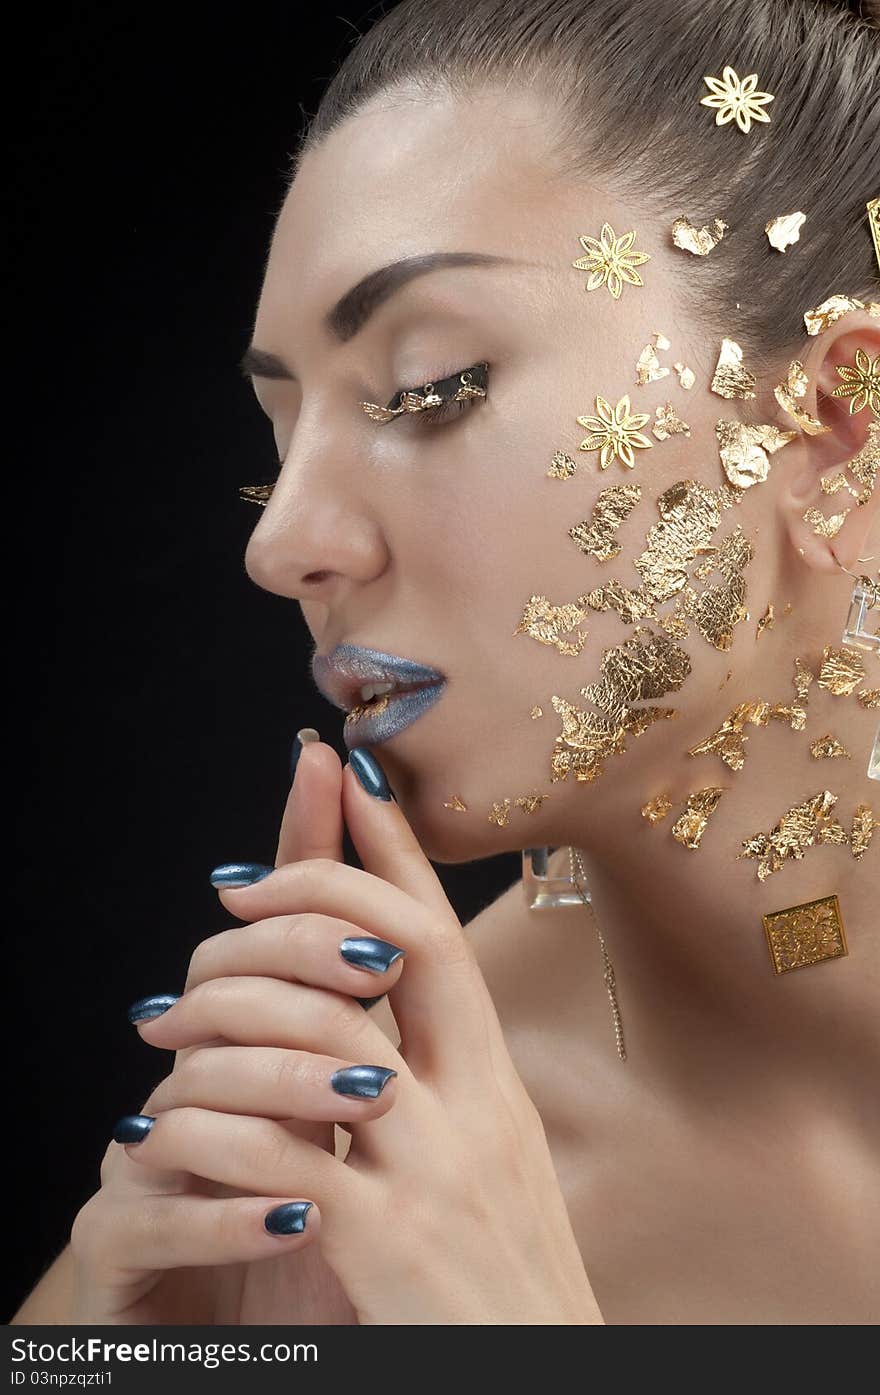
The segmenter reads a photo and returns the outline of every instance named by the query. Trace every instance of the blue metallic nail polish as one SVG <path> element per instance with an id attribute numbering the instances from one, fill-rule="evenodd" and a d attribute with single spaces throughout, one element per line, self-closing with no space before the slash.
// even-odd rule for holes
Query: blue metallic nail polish
<path id="1" fill-rule="evenodd" d="M 358 1098 L 377 1098 L 391 1077 L 398 1075 L 395 1070 L 372 1065 L 357 1065 L 337 1070 L 331 1077 L 331 1086 L 337 1093 Z"/>
<path id="2" fill-rule="evenodd" d="M 263 879 L 276 869 L 272 866 L 256 863 L 233 863 L 219 864 L 212 872 L 210 876 L 210 883 L 215 888 L 231 888 L 247 886 Z"/>
<path id="3" fill-rule="evenodd" d="M 382 994 L 371 997 L 356 997 L 355 999 L 362 1007 L 365 1011 L 369 1009 L 383 998 L 387 997 L 387 994 Z"/>
<path id="4" fill-rule="evenodd" d="M 341 942 L 339 949 L 341 956 L 350 964 L 377 974 L 386 972 L 396 960 L 405 955 L 404 950 L 390 943 L 374 937 L 347 937 Z"/>
<path id="5" fill-rule="evenodd" d="M 313 1206 L 313 1202 L 289 1202 L 274 1208 L 264 1218 L 265 1229 L 271 1234 L 282 1235 L 302 1233 L 305 1228 L 307 1211 Z"/>
<path id="6" fill-rule="evenodd" d="M 162 1014 L 180 998 L 180 994 L 155 994 L 136 1001 L 127 1010 L 129 1023 L 134 1023 L 154 1018 Z"/>
<path id="7" fill-rule="evenodd" d="M 349 762 L 363 788 L 370 794 L 383 800 L 390 801 L 392 794 L 381 766 L 371 752 L 364 747 L 354 747 L 349 754 Z"/>
<path id="8" fill-rule="evenodd" d="M 138 1114 L 122 1116 L 114 1126 L 112 1137 L 115 1142 L 125 1144 L 133 1144 L 142 1142 L 149 1132 L 155 1121 L 155 1116 L 149 1116 Z"/>

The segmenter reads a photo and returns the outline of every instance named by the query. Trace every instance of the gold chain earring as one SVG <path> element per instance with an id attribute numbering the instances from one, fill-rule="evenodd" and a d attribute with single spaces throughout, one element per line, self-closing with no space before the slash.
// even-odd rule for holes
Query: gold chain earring
<path id="1" fill-rule="evenodd" d="M 590 894 L 586 884 L 586 874 L 580 854 L 572 847 L 567 848 L 569 869 L 568 875 L 553 876 L 549 870 L 549 857 L 556 849 L 546 846 L 524 849 L 522 855 L 523 887 L 527 905 L 533 910 L 581 904 L 592 911 Z M 605 939 L 593 912 L 603 963 L 603 976 L 610 1003 L 618 1055 L 622 1062 L 626 1060 L 622 1020 L 616 994 L 616 982 L 613 966 L 608 955 Z"/>

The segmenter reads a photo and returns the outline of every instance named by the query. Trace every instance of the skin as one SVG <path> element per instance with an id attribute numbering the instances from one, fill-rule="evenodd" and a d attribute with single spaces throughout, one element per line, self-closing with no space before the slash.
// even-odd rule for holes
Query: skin
<path id="1" fill-rule="evenodd" d="M 876 845 L 857 863 L 846 848 L 818 847 L 759 884 L 753 863 L 733 860 L 743 838 L 771 828 L 787 808 L 826 786 L 838 794 L 841 823 L 877 790 L 864 776 L 877 714 L 812 687 L 807 733 L 751 728 L 742 772 L 685 753 L 742 700 L 791 702 L 794 655 L 816 668 L 824 645 L 839 641 L 857 560 L 878 551 L 877 498 L 851 514 L 837 539 L 816 539 L 801 519 L 806 506 L 826 507 L 817 480 L 842 468 L 864 440 L 869 416 L 827 396 L 858 347 L 880 353 L 880 322 L 859 311 L 797 349 L 810 380 L 803 406 L 832 428 L 820 438 L 803 435 L 772 458 L 771 474 L 724 521 L 744 527 L 756 550 L 746 574 L 750 620 L 737 626 L 731 651 L 718 652 L 695 633 L 682 643 L 693 669 L 682 689 L 664 699 L 679 715 L 629 742 L 597 782 L 549 781 L 554 693 L 578 702 L 580 686 L 598 678 L 602 653 L 630 633 L 612 612 L 588 616 L 589 642 L 576 660 L 513 630 L 531 593 L 561 604 L 615 576 L 629 585 L 661 492 L 681 478 L 723 484 L 713 429 L 719 415 L 790 426 L 771 396 L 794 350 L 749 403 L 727 403 L 707 390 L 722 334 L 736 335 L 732 316 L 711 341 L 687 319 L 677 295 L 682 260 L 659 225 L 608 189 L 553 178 L 544 109 L 527 95 L 424 101 L 404 93 L 375 102 L 306 157 L 276 224 L 253 340 L 285 360 L 300 381 L 256 381 L 284 466 L 247 547 L 247 571 L 256 584 L 298 601 L 319 651 L 353 641 L 435 665 L 450 681 L 441 703 L 376 751 L 400 805 L 370 803 L 326 744 L 305 748 L 281 835 L 276 876 L 219 898 L 267 943 L 261 964 L 252 935 L 196 958 L 182 1003 L 138 1029 L 151 1044 L 178 1051 L 173 1072 L 143 1108 L 246 1111 L 241 1099 L 221 1102 L 186 1072 L 187 1054 L 216 1039 L 216 1021 L 198 1002 L 235 999 L 243 1044 L 265 1048 L 272 993 L 301 984 L 296 1021 L 309 1023 L 315 997 L 381 991 L 327 978 L 330 961 L 284 960 L 281 919 L 321 915 L 321 887 L 285 875 L 341 858 L 341 818 L 386 886 L 376 921 L 365 927 L 353 885 L 346 921 L 404 945 L 397 893 L 410 895 L 417 932 L 386 1008 L 370 1013 L 369 1055 L 328 1050 L 331 1004 L 305 1050 L 401 1067 L 367 1124 L 334 1103 L 330 1116 L 352 1129 L 351 1171 L 370 1170 L 399 1205 L 408 1185 L 429 1202 L 408 1212 L 407 1240 L 430 1259 L 414 1278 L 386 1228 L 365 1233 L 351 1207 L 318 1206 L 321 1248 L 291 1237 L 286 1259 L 258 1266 L 252 1224 L 271 1202 L 264 1196 L 212 1269 L 198 1233 L 182 1229 L 204 1266 L 143 1279 L 144 1299 L 120 1276 L 121 1208 L 141 1217 L 135 1193 L 181 1191 L 181 1157 L 196 1174 L 202 1154 L 164 1152 L 158 1124 L 143 1145 L 108 1149 L 105 1184 L 76 1220 L 77 1321 L 174 1321 L 202 1297 L 209 1320 L 350 1322 L 869 1323 L 880 1311 L 871 1258 L 878 1248 L 877 986 Z M 433 946 L 437 918 L 454 934 L 424 858 L 454 863 L 539 844 L 581 848 L 596 911 L 615 966 L 629 1060 L 617 1060 L 593 924 L 583 907 L 531 913 L 518 883 L 467 927 L 468 973 L 451 993 Z M 320 324 L 327 306 L 365 273 L 393 259 L 436 249 L 486 251 L 523 259 L 523 266 L 440 270 L 404 288 L 345 346 L 330 342 Z M 844 908 L 849 957 L 777 978 L 770 969 L 760 915 L 834 892 Z M 638 412 L 671 400 L 692 431 L 637 454 L 633 472 L 576 450 L 597 392 L 614 402 L 628 391 Z M 488 360 L 489 396 L 447 427 L 405 420 L 378 427 L 356 405 Z M 494 1200 L 472 1243 L 453 1227 L 452 1262 L 438 1216 L 450 1208 L 443 1178 L 408 1156 L 414 1129 L 460 1159 L 458 1204 L 470 1196 L 461 1176 L 484 1178 Z M 571 262 L 606 220 L 650 253 L 641 288 L 587 293 Z M 644 498 L 619 532 L 622 554 L 608 565 L 584 557 L 566 535 L 610 483 L 640 482 Z M 728 789 L 697 852 L 639 816 L 644 800 L 663 791 L 677 801 L 712 783 Z M 497 1013 L 497 1073 L 485 1079 L 486 1048 L 444 1078 L 445 1122 L 406 1112 L 440 1056 Z M 242 1098 L 293 1136 L 330 1148 L 328 1115 L 262 1099 L 253 1084 L 268 1067 L 251 1056 L 242 1064 Z M 475 1090 L 494 1125 L 512 1108 L 528 1137 L 526 1177 L 508 1175 L 508 1156 L 478 1151 L 479 1127 L 465 1105 Z M 635 388 L 636 356 L 659 328 L 698 378 L 686 394 L 673 378 Z M 552 1224 L 504 1228 L 538 1179 L 551 1204 Z M 493 801 L 541 791 L 551 795 L 533 816 L 516 811 L 503 829 L 485 817 Z M 830 729 L 854 758 L 813 762 L 808 741 Z M 544 475 L 557 448 L 578 458 L 578 474 L 564 483 Z M 755 623 L 770 601 L 792 613 L 756 640 Z M 235 1179 L 208 1174 L 208 1192 L 234 1207 Z M 557 1200 L 566 1212 L 586 1274 L 578 1272 Z M 461 1309 L 460 1274 L 481 1275 Z M 469 812 L 443 808 L 456 792 Z"/>

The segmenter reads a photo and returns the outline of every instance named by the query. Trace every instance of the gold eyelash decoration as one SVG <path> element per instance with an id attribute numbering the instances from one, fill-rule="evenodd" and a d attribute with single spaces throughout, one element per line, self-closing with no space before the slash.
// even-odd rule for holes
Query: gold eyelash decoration
<path id="1" fill-rule="evenodd" d="M 393 397 L 386 408 L 366 401 L 358 403 L 370 419 L 380 424 L 384 424 L 403 414 L 430 410 L 438 407 L 449 401 L 462 401 L 478 397 L 486 397 L 487 362 L 482 362 L 437 383 L 429 382 L 424 384 L 421 391 L 403 390 Z"/>

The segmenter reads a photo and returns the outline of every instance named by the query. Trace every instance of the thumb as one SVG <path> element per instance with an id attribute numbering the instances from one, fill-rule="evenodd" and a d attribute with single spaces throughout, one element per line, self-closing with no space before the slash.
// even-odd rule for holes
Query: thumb
<path id="1" fill-rule="evenodd" d="M 349 753 L 349 761 L 342 771 L 342 810 L 348 831 L 364 869 L 406 892 L 441 915 L 457 918 L 438 877 L 399 806 L 393 798 L 382 768 L 375 756 L 365 747 L 353 747 Z"/>

